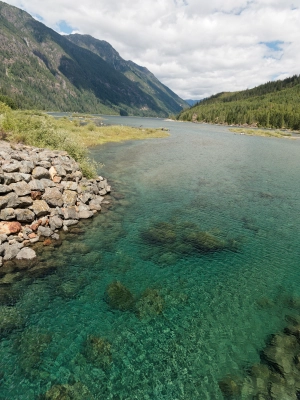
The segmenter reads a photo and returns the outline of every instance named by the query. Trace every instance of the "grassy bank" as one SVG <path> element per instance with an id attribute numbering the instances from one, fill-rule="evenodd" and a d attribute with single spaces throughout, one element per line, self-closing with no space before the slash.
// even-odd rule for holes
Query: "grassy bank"
<path id="1" fill-rule="evenodd" d="M 292 137 L 291 133 L 285 131 L 275 130 L 252 129 L 246 128 L 231 128 L 230 131 L 236 133 L 254 136 L 274 137 L 281 138 L 295 138 L 293 137 Z"/>
<path id="2" fill-rule="evenodd" d="M 168 136 L 167 132 L 155 129 L 143 129 L 120 126 L 101 126 L 101 122 L 100 118 L 94 119 L 90 116 L 71 118 L 73 119 L 63 118 L 57 119 L 42 112 L 36 111 L 14 111 L 4 104 L 0 102 L 0 139 L 9 141 L 13 143 L 21 142 L 28 145 L 47 148 L 67 151 L 80 165 L 84 175 L 90 178 L 96 175 L 97 166 L 93 161 L 88 158 L 88 147 L 94 146 L 110 142 L 118 142 L 126 140 L 135 140 L 140 139 L 164 137 Z"/>

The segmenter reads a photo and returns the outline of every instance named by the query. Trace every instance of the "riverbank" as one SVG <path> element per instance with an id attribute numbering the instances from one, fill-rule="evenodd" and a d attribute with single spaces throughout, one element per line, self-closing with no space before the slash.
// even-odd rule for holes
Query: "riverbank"
<path id="1" fill-rule="evenodd" d="M 69 227 L 75 225 L 82 219 L 88 219 L 101 210 L 101 204 L 106 201 L 104 196 L 111 191 L 106 179 L 100 176 L 93 179 L 88 179 L 84 177 L 77 162 L 65 151 L 51 150 L 1 141 L 0 146 L 0 264 L 0 284 L 7 281 L 11 272 L 11 267 L 6 268 L 5 261 L 10 261 L 16 258 L 20 263 L 16 267 L 24 268 L 24 263 L 29 263 L 36 258 L 36 252 L 30 247 L 41 240 L 46 246 L 60 239 L 60 230 L 68 231 Z"/>

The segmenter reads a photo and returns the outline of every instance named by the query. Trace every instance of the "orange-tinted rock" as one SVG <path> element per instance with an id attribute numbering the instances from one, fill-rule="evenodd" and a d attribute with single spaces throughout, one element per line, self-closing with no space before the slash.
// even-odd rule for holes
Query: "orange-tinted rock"
<path id="1" fill-rule="evenodd" d="M 42 193 L 39 191 L 31 191 L 31 196 L 32 200 L 40 200 L 42 196 Z"/>
<path id="2" fill-rule="evenodd" d="M 38 227 L 41 225 L 42 221 L 40 220 L 30 226 L 30 229 L 35 232 L 36 230 L 37 232 Z"/>
<path id="3" fill-rule="evenodd" d="M 22 228 L 21 224 L 18 222 L 14 221 L 12 222 L 0 222 L 0 234 L 4 234 L 8 235 L 12 234 L 16 234 L 20 232 Z"/>
<path id="4" fill-rule="evenodd" d="M 36 238 L 38 236 L 34 233 L 30 233 L 28 236 L 30 240 L 31 239 Z"/>
<path id="5" fill-rule="evenodd" d="M 60 183 L 62 179 L 62 178 L 58 176 L 54 176 L 52 180 L 53 180 L 54 183 Z"/>
<path id="6" fill-rule="evenodd" d="M 43 244 L 44 246 L 48 246 L 52 244 L 52 242 L 50 238 L 48 238 L 44 240 Z"/>

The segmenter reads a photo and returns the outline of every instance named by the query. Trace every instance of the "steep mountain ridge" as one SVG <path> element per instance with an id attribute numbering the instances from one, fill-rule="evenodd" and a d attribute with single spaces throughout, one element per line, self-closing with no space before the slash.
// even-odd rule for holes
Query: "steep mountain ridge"
<path id="1" fill-rule="evenodd" d="M 185 101 L 180 98 L 173 92 L 159 81 L 147 68 L 142 67 L 131 61 L 125 61 L 113 47 L 106 41 L 96 39 L 89 35 L 72 34 L 67 36 L 67 38 L 78 46 L 88 49 L 99 56 L 113 67 L 117 71 L 122 73 L 133 82 L 136 82 L 140 89 L 152 96 L 156 99 L 161 108 L 176 109 L 179 111 L 183 108 L 187 108 L 188 106 Z"/>
<path id="2" fill-rule="evenodd" d="M 76 45 L 66 37 L 59 34 L 33 18 L 24 11 L 0 1 L 0 56 L 2 60 L 0 64 L 0 94 L 12 97 L 21 108 L 36 108 L 49 110 L 95 112 L 149 116 L 164 116 L 179 111 L 177 104 L 163 104 L 152 95 L 142 90 L 141 86 L 126 77 L 122 72 L 115 69 L 101 57 L 88 49 Z"/>

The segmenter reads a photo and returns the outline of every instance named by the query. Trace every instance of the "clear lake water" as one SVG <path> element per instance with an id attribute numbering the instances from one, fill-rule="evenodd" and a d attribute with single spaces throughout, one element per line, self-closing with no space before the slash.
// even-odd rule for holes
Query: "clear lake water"
<path id="1" fill-rule="evenodd" d="M 67 235 L 59 248 L 44 247 L 39 256 L 39 263 L 52 266 L 46 275 L 25 277 L 8 286 L 16 299 L 9 305 L 21 316 L 23 323 L 0 337 L 0 400 L 34 400 L 53 386 L 80 383 L 90 395 L 82 395 L 82 399 L 127 400 L 165 400 L 224 399 L 217 382 L 228 374 L 243 375 L 249 366 L 256 362 L 268 336 L 285 327 L 285 315 L 298 311 L 291 307 L 292 299 L 300 298 L 299 236 L 300 218 L 300 141 L 233 134 L 225 127 L 202 124 L 182 123 L 148 118 L 106 117 L 106 122 L 135 126 L 170 128 L 170 137 L 103 145 L 91 150 L 91 156 L 100 163 L 99 173 L 107 178 L 112 187 L 111 204 L 92 220 L 79 224 L 73 232 Z M 113 306 L 106 289 L 117 281 L 131 300 L 130 305 Z M 88 349 L 88 342 L 93 338 L 101 338 L 103 354 L 98 356 Z"/>

